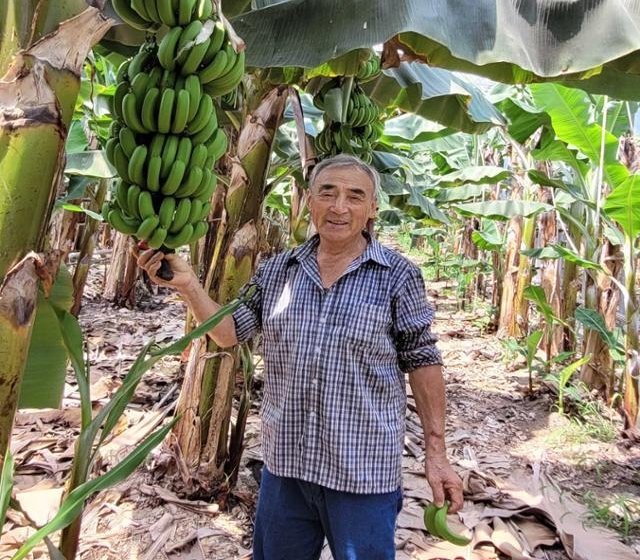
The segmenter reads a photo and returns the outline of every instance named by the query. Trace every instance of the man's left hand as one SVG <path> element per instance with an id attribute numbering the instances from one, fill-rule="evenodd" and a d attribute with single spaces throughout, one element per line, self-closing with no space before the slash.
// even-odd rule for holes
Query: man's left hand
<path id="1" fill-rule="evenodd" d="M 463 485 L 462 481 L 452 467 L 445 455 L 436 455 L 427 458 L 425 461 L 425 469 L 427 480 L 433 492 L 434 502 L 437 507 L 441 507 L 446 499 L 450 501 L 449 513 L 454 513 L 460 510 L 463 505 Z"/>

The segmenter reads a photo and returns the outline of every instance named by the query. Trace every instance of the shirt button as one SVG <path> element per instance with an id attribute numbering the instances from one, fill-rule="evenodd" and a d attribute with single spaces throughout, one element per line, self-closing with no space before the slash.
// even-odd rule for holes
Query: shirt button
<path id="1" fill-rule="evenodd" d="M 315 377 L 311 379 L 311 383 L 314 385 L 317 385 L 318 380 Z"/>
<path id="2" fill-rule="evenodd" d="M 320 354 L 321 350 L 320 346 L 316 346 L 315 348 L 315 352 L 316 354 Z"/>

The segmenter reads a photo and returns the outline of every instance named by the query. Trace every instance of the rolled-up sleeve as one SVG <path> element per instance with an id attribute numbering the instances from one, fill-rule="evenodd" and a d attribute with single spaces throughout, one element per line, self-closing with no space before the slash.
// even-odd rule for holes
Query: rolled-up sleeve
<path id="1" fill-rule="evenodd" d="M 255 288 L 249 299 L 238 307 L 232 316 L 234 320 L 236 332 L 236 336 L 239 343 L 243 343 L 251 339 L 258 333 L 261 328 L 262 322 L 262 285 L 264 265 L 263 261 L 252 278 L 240 291 L 240 298 L 245 297 L 251 288 Z"/>
<path id="2" fill-rule="evenodd" d="M 434 317 L 434 311 L 432 307 L 427 301 L 424 281 L 419 269 L 412 267 L 406 279 L 401 287 L 395 299 L 394 312 L 394 336 L 398 357 L 399 366 L 402 371 L 409 372 L 424 366 L 442 364 L 442 356 L 436 345 L 437 337 L 431 333 L 431 327 Z"/>

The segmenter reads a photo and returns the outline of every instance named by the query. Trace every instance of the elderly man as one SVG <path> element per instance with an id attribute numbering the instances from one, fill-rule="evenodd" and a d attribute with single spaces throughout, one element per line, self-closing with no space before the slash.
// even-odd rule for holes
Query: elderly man
<path id="1" fill-rule="evenodd" d="M 429 329 L 434 315 L 425 298 L 425 286 L 419 269 L 400 254 L 379 244 L 366 233 L 367 221 L 375 216 L 379 177 L 376 171 L 355 157 L 343 155 L 322 161 L 309 178 L 309 209 L 318 234 L 302 245 L 263 262 L 248 285 L 256 288 L 248 301 L 208 333 L 221 347 L 232 346 L 262 332 L 265 364 L 264 395 L 261 412 L 264 464 L 255 524 L 253 560 L 318 560 L 326 536 L 335 560 L 392 560 L 395 556 L 394 536 L 396 519 L 402 506 L 401 463 L 404 439 L 406 400 L 405 372 L 408 376 L 425 434 L 426 476 L 438 506 L 448 497 L 453 513 L 462 507 L 462 482 L 447 460 L 444 441 L 445 396 L 440 354 Z M 162 254 L 146 251 L 139 256 L 139 263 L 157 284 L 178 288 L 199 322 L 207 319 L 220 308 L 207 295 L 186 263 L 175 255 L 167 255 L 175 277 L 170 283 L 156 278 Z"/>

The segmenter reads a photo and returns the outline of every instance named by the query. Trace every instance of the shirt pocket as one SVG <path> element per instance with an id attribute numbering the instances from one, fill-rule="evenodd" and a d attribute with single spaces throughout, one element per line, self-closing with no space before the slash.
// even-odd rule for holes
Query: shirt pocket
<path id="1" fill-rule="evenodd" d="M 363 349 L 383 349 L 391 342 L 389 338 L 391 322 L 390 311 L 387 306 L 359 301 L 354 307 L 353 312 L 346 312 L 339 318 L 339 335 L 354 346 Z"/>

